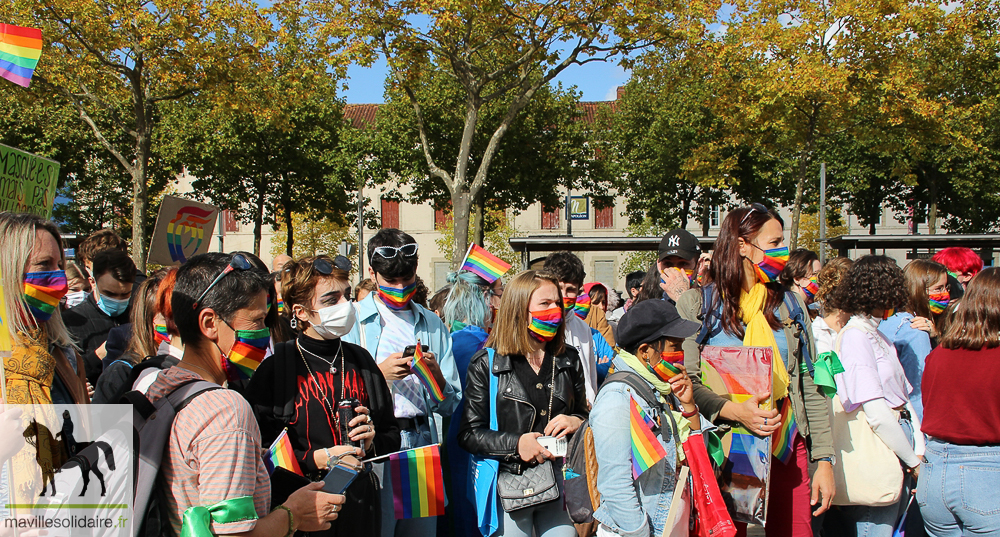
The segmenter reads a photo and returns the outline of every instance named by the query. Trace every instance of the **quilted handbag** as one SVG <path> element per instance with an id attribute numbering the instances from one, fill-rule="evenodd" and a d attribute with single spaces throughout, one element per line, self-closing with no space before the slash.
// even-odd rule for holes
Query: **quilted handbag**
<path id="1" fill-rule="evenodd" d="M 546 461 L 536 466 L 528 467 L 522 474 L 518 475 L 501 470 L 498 477 L 497 488 L 503 509 L 507 512 L 511 512 L 556 500 L 560 497 L 560 490 L 557 484 L 554 468 L 551 461 Z"/>

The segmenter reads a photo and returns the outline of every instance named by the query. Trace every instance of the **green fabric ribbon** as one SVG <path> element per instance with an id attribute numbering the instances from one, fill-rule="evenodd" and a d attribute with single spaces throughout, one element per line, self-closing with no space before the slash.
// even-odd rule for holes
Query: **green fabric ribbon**
<path id="1" fill-rule="evenodd" d="M 837 388 L 834 377 L 837 374 L 846 372 L 839 358 L 835 352 L 831 351 L 820 354 L 814 364 L 814 382 L 823 394 L 833 399 L 837 392 Z"/>
<path id="2" fill-rule="evenodd" d="M 725 454 L 722 442 L 720 438 L 714 430 L 712 431 L 702 431 L 703 439 L 710 458 L 717 467 L 721 468 L 725 460 Z"/>
<path id="3" fill-rule="evenodd" d="M 252 496 L 244 496 L 238 498 L 222 501 L 208 507 L 200 506 L 194 506 L 183 511 L 181 537 L 212 537 L 214 534 L 212 530 L 212 523 L 224 524 L 258 519 Z"/>
<path id="4" fill-rule="evenodd" d="M 452 321 L 450 329 L 451 332 L 456 332 L 461 330 L 468 326 L 467 324 L 460 321 L 454 320 L 456 321 Z"/>

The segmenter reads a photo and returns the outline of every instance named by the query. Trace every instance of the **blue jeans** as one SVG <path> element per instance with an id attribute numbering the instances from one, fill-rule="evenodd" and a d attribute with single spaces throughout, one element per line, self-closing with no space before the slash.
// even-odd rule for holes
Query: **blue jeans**
<path id="1" fill-rule="evenodd" d="M 567 512 L 563 507 L 563 498 L 555 500 L 537 506 L 521 509 L 510 513 L 504 512 L 502 525 L 496 536 L 503 537 L 576 537 L 577 532 Z"/>
<path id="2" fill-rule="evenodd" d="M 978 446 L 953 444 L 931 438 L 927 444 L 926 457 L 928 461 L 922 467 L 917 494 L 917 501 L 924 519 L 925 530 L 931 537 L 946 537 L 968 535 L 1000 535 L 1000 504 L 996 492 L 997 485 L 1000 481 L 1000 446 Z"/>
<path id="3" fill-rule="evenodd" d="M 393 496 L 391 473 L 388 469 L 388 463 L 383 463 L 381 500 L 382 506 L 382 537 L 434 536 L 436 533 L 437 517 L 429 517 L 396 520 Z M 422 424 L 420 429 L 400 430 L 401 440 L 401 451 L 432 444 L 430 431 L 426 424 Z"/>

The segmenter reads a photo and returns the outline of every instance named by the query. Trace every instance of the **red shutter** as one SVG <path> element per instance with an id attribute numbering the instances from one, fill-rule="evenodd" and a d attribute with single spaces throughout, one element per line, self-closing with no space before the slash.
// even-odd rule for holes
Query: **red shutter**
<path id="1" fill-rule="evenodd" d="M 447 208 L 441 209 L 436 209 L 434 217 L 434 230 L 442 230 L 446 228 L 451 217 L 451 203 L 449 200 Z"/>
<path id="2" fill-rule="evenodd" d="M 541 227 L 548 230 L 553 229 L 560 229 L 560 213 L 558 210 L 554 211 L 542 211 L 542 218 Z"/>
<path id="3" fill-rule="evenodd" d="M 596 210 L 595 221 L 595 228 L 600 229 L 610 229 L 614 228 L 614 206 L 610 206 L 605 208 Z"/>
<path id="4" fill-rule="evenodd" d="M 224 210 L 223 213 L 224 228 L 226 233 L 239 232 L 239 222 L 234 216 L 230 210 Z"/>
<path id="5" fill-rule="evenodd" d="M 382 228 L 399 228 L 399 202 L 382 199 L 381 202 Z"/>

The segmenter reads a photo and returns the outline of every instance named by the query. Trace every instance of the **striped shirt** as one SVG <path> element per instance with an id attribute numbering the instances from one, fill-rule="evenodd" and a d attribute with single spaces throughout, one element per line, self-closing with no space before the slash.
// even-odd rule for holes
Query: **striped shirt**
<path id="1" fill-rule="evenodd" d="M 191 401 L 174 419 L 166 452 L 161 463 L 161 472 L 171 521 L 175 534 L 180 534 L 183 511 L 192 506 L 208 506 L 224 500 L 252 495 L 258 517 L 267 516 L 270 505 L 270 479 L 261 457 L 262 452 L 259 429 L 249 404 L 235 391 L 221 389 L 202 394 Z M 161 372 L 149 389 L 149 400 L 154 403 L 187 379 L 201 378 L 186 369 L 174 367 Z M 212 523 L 213 534 L 220 535 L 248 532 L 256 526 L 256 520 L 250 520 L 224 524 Z"/>

